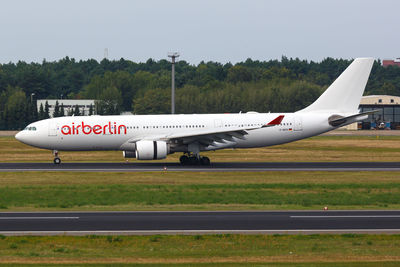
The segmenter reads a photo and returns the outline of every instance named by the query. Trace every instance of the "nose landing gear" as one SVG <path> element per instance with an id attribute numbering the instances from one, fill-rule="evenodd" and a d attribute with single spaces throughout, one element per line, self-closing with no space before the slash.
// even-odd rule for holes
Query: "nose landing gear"
<path id="1" fill-rule="evenodd" d="M 53 159 L 54 164 L 58 164 L 57 165 L 61 163 L 61 160 L 58 156 L 58 152 L 57 150 L 53 150 L 54 160 Z"/>

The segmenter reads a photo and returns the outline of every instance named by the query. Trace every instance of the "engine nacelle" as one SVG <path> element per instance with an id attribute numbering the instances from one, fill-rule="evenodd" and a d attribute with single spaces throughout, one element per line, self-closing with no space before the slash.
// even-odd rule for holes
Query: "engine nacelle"
<path id="1" fill-rule="evenodd" d="M 147 160 L 162 159 L 166 158 L 166 157 L 168 153 L 168 144 L 164 141 L 156 141 L 142 140 L 144 141 L 140 141 L 136 142 L 136 158 L 139 160 Z"/>
<path id="2" fill-rule="evenodd" d="M 134 151 L 123 151 L 123 157 L 126 158 L 136 158 L 136 152 Z"/>

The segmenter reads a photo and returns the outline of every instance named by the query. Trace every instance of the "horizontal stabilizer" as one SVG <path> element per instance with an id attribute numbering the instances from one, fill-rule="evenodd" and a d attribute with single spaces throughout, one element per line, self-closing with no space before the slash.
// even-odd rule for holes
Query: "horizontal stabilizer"
<path id="1" fill-rule="evenodd" d="M 373 111 L 369 111 L 352 115 L 346 117 L 338 115 L 333 115 L 329 117 L 328 121 L 330 125 L 335 127 L 340 126 L 346 124 L 352 123 L 360 120 L 365 119 L 365 117 L 369 115 L 381 111 L 379 110 L 371 110 Z"/>

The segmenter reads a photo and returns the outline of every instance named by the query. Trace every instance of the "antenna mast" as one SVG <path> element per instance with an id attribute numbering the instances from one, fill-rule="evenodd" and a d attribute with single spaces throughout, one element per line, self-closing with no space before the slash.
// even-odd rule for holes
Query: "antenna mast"
<path id="1" fill-rule="evenodd" d="M 177 52 L 170 52 L 169 54 L 168 52 L 168 57 L 172 58 L 171 59 L 172 68 L 171 79 L 171 114 L 175 114 L 175 59 L 181 55 Z"/>

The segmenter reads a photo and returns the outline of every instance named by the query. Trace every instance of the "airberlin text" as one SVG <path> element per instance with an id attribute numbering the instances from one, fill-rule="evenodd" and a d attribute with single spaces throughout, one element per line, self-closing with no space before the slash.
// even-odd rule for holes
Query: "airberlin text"
<path id="1" fill-rule="evenodd" d="M 113 124 L 109 121 L 108 124 L 102 125 L 97 124 L 92 126 L 87 124 L 85 124 L 82 120 L 82 123 L 80 124 L 75 125 L 73 121 L 71 125 L 65 125 L 61 127 L 61 133 L 64 135 L 76 135 L 83 134 L 87 135 L 92 134 L 92 133 L 97 135 L 102 134 L 119 135 L 123 134 L 127 134 L 127 127 L 124 125 L 117 125 L 115 121 Z"/>

